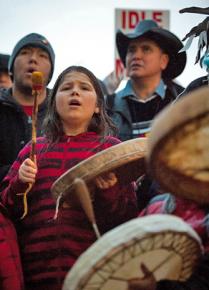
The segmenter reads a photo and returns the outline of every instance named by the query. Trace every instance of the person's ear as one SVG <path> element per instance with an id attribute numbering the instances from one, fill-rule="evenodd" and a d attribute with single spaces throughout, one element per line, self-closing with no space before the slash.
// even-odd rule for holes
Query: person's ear
<path id="1" fill-rule="evenodd" d="M 165 70 L 168 65 L 169 61 L 169 57 L 167 53 L 166 55 L 165 52 L 162 56 L 161 61 L 161 69 L 164 70 Z"/>
<path id="2" fill-rule="evenodd" d="M 95 113 L 99 113 L 100 111 L 99 107 L 96 107 L 94 111 Z"/>

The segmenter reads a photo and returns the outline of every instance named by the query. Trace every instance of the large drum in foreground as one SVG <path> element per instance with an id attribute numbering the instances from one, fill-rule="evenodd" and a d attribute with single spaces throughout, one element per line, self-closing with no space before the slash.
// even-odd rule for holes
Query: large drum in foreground
<path id="1" fill-rule="evenodd" d="M 181 219 L 170 215 L 152 215 L 140 218 L 137 218 L 123 224 L 108 232 L 92 245 L 87 251 L 82 254 L 66 277 L 62 290 L 123 290 L 127 289 L 127 281 L 132 278 L 144 277 L 140 271 L 140 263 L 143 262 L 154 275 L 157 281 L 164 279 L 180 280 L 181 281 L 188 279 L 192 272 L 201 253 L 202 249 L 201 243 L 199 238 L 193 229 Z"/>
<path id="2" fill-rule="evenodd" d="M 116 145 L 109 148 L 100 152 L 93 156 L 81 162 L 77 165 L 70 169 L 56 180 L 51 189 L 53 195 L 56 200 L 62 193 L 63 199 L 70 203 L 72 193 L 74 189 L 74 182 L 76 178 L 80 178 L 84 180 L 92 193 L 94 190 L 94 181 L 96 177 L 102 174 L 109 172 L 114 172 L 118 178 L 118 182 L 122 184 L 126 184 L 136 180 L 139 177 L 145 173 L 145 157 L 147 146 L 147 138 L 138 138 L 129 140 Z"/>
<path id="3" fill-rule="evenodd" d="M 174 104 L 170 105 L 162 111 L 154 120 L 149 137 L 148 142 L 147 162 L 149 170 L 152 175 L 158 182 L 164 190 L 171 192 L 182 197 L 192 199 L 199 203 L 209 203 L 209 88 L 205 87 L 194 91 L 181 99 Z"/>

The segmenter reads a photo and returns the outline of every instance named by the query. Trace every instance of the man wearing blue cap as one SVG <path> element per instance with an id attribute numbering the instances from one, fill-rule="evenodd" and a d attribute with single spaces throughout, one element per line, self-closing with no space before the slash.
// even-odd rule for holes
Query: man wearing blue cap
<path id="1" fill-rule="evenodd" d="M 52 47 L 48 40 L 42 35 L 36 33 L 32 33 L 23 37 L 15 46 L 9 60 L 8 67 L 13 84 L 10 89 L 0 89 L 0 126 L 1 130 L 0 143 L 0 182 L 8 171 L 11 165 L 16 158 L 21 149 L 31 138 L 31 122 L 32 110 L 34 99 L 32 92 L 32 73 L 35 71 L 40 71 L 43 75 L 43 89 L 38 99 L 38 103 L 39 107 L 37 121 L 37 135 L 41 136 L 41 127 L 46 110 L 46 100 L 49 93 L 47 86 L 52 77 L 54 69 L 55 55 Z"/>

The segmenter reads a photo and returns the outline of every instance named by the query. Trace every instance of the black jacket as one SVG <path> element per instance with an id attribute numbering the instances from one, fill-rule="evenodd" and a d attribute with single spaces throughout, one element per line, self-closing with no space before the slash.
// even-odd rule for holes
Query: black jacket
<path id="1" fill-rule="evenodd" d="M 7 173 L 11 165 L 16 158 L 19 152 L 24 146 L 31 138 L 31 122 L 28 117 L 22 109 L 20 105 L 16 102 L 12 96 L 12 89 L 0 89 L 0 182 Z M 46 106 L 46 99 L 39 107 L 38 113 L 37 124 L 37 134 L 38 136 L 42 135 L 41 126 L 46 112 L 47 104 Z M 47 90 L 47 94 L 49 94 L 49 90 Z"/>
<path id="2" fill-rule="evenodd" d="M 177 100 L 189 93 L 192 92 L 192 91 L 204 86 L 208 86 L 209 85 L 208 82 L 208 76 L 206 75 L 207 76 L 203 76 L 192 81 L 185 89 L 178 97 Z"/>

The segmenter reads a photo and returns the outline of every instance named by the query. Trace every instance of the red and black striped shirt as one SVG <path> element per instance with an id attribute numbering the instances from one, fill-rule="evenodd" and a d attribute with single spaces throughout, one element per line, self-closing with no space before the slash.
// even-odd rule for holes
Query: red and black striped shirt
<path id="1" fill-rule="evenodd" d="M 20 218 L 23 213 L 23 204 L 22 197 L 16 194 L 24 191 L 25 185 L 20 182 L 18 178 L 18 170 L 22 162 L 29 156 L 30 150 L 30 143 L 21 151 L 4 181 L 6 187 L 1 194 L 2 201 L 16 221 L 21 250 L 24 275 L 27 290 L 44 290 L 48 289 L 53 290 L 60 290 L 63 282 L 64 277 L 76 260 L 96 239 L 94 232 L 83 211 L 80 207 L 60 208 L 58 218 L 54 221 L 55 207 L 55 202 L 50 191 L 51 186 L 55 180 L 70 168 L 87 158 L 107 148 L 119 143 L 120 141 L 113 137 L 108 137 L 102 138 L 95 133 L 91 132 L 87 132 L 73 137 L 64 136 L 59 143 L 50 145 L 44 137 L 38 138 L 36 148 L 38 172 L 36 177 L 36 181 L 32 189 L 28 194 L 28 203 L 29 211 L 26 217 L 22 221 Z M 132 185 L 122 186 L 118 184 L 109 189 L 105 190 L 98 190 L 95 195 L 94 206 L 98 226 L 101 232 L 105 232 L 137 215 L 136 197 Z"/>

